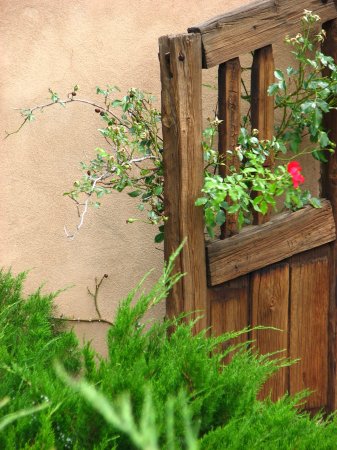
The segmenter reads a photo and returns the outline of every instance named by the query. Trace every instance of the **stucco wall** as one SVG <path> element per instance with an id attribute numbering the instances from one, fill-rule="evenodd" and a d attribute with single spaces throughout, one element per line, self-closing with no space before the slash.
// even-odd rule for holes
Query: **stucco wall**
<path id="1" fill-rule="evenodd" d="M 100 277 L 106 272 L 109 276 L 102 286 L 100 299 L 103 316 L 111 320 L 118 302 L 148 269 L 155 268 L 151 280 L 159 273 L 162 263 L 162 251 L 155 249 L 153 242 L 155 229 L 143 224 L 126 225 L 125 220 L 135 212 L 135 202 L 124 194 L 115 194 L 105 200 L 102 209 L 88 212 L 85 224 L 74 240 L 67 240 L 62 227 L 74 229 L 78 220 L 73 203 L 62 195 L 79 175 L 79 161 L 88 159 L 94 155 L 93 149 L 102 143 L 97 131 L 101 121 L 91 108 L 72 104 L 64 110 L 57 106 L 38 115 L 38 120 L 2 143 L 0 188 L 1 202 L 0 229 L 0 266 L 11 266 L 14 272 L 30 269 L 27 286 L 28 292 L 45 282 L 46 291 L 74 285 L 57 299 L 58 312 L 68 316 L 87 318 L 95 316 L 93 302 L 87 292 L 87 287 L 93 288 L 95 276 Z M 1 0 L 0 29 L 2 38 L 0 83 L 1 130 L 13 130 L 19 123 L 19 117 L 12 107 L 25 107 L 46 102 L 49 87 L 65 95 L 75 83 L 79 84 L 82 98 L 94 98 L 96 85 L 117 84 L 123 91 L 132 85 L 152 92 L 159 98 L 160 92 L 157 38 L 164 34 L 185 32 L 187 28 L 231 8 L 249 2 L 242 0 L 165 0 L 160 2 L 151 0 L 13 0 Z M 92 339 L 98 348 L 104 349 L 105 325 L 75 325 L 78 333 Z M 163 305 L 156 310 L 157 315 L 163 315 Z M 318 177 L 316 168 L 311 177 Z M 214 70 L 208 77 L 214 77 Z"/>

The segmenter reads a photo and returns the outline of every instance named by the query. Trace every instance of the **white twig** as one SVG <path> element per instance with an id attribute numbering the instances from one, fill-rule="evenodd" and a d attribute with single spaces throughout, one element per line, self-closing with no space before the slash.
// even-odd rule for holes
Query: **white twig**
<path id="1" fill-rule="evenodd" d="M 64 232 L 68 239 L 73 240 L 75 236 L 83 225 L 85 216 L 88 210 L 90 198 L 94 192 L 97 184 L 98 183 L 108 178 L 115 172 L 116 168 L 111 168 L 109 171 L 104 173 L 100 176 L 94 179 L 91 177 L 92 180 L 94 180 L 91 189 L 87 194 L 87 198 L 84 203 L 80 203 L 75 200 L 77 204 L 79 218 L 79 222 L 74 233 L 69 233 L 65 225 L 64 226 Z M 152 155 L 147 155 L 142 157 L 130 159 L 127 163 L 128 165 L 136 164 L 143 161 L 156 159 L 156 156 Z M 80 213 L 80 206 L 84 207 Z"/>
<path id="2" fill-rule="evenodd" d="M 150 155 L 148 155 L 143 157 L 131 159 L 128 163 L 131 164 L 141 162 L 145 160 L 152 159 L 156 159 L 156 156 Z"/>
<path id="3" fill-rule="evenodd" d="M 110 173 L 104 173 L 99 177 L 95 178 L 90 191 L 90 192 L 87 193 L 87 197 L 86 201 L 82 204 L 78 204 L 78 206 L 83 206 L 83 210 L 82 211 L 79 215 L 80 219 L 79 223 L 76 228 L 76 231 L 72 234 L 69 233 L 65 225 L 64 226 L 64 231 L 68 239 L 73 240 L 75 236 L 83 225 L 84 221 L 84 218 L 88 210 L 89 202 L 90 198 L 93 193 L 98 182 L 101 181 L 110 175 Z"/>

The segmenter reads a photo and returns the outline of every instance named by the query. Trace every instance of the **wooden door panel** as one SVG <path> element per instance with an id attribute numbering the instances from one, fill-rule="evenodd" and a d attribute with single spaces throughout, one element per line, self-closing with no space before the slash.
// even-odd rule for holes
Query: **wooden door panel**
<path id="1" fill-rule="evenodd" d="M 259 353 L 264 354 L 283 351 L 274 356 L 277 358 L 288 356 L 288 344 L 289 336 L 288 332 L 289 288 L 289 263 L 276 264 L 253 273 L 251 277 L 250 289 L 251 293 L 251 326 L 259 326 L 272 327 L 275 329 L 257 330 L 252 330 L 252 338 L 255 342 L 253 345 L 258 349 Z M 288 368 L 283 368 L 273 375 L 271 379 L 267 381 L 262 390 L 261 397 L 265 397 L 271 394 L 271 398 L 275 400 L 285 393 L 288 389 Z"/>
<path id="2" fill-rule="evenodd" d="M 310 251 L 292 258 L 291 267 L 290 290 L 291 301 L 290 316 L 290 358 L 300 358 L 300 362 L 290 367 L 290 393 L 293 394 L 304 389 L 309 389 L 315 392 L 307 400 L 307 408 L 319 408 L 327 404 L 328 376 L 328 321 L 329 299 L 329 246 L 324 246 L 319 249 Z"/>
<path id="3" fill-rule="evenodd" d="M 208 290 L 209 294 L 211 317 L 210 321 L 212 328 L 213 335 L 219 335 L 225 332 L 234 331 L 240 331 L 249 325 L 249 276 L 244 276 L 215 287 Z M 238 337 L 235 341 L 228 342 L 228 345 L 235 343 L 244 342 L 248 340 L 248 335 L 245 333 Z"/>
<path id="4" fill-rule="evenodd" d="M 237 331 L 249 326 L 263 326 L 276 328 L 284 331 L 270 330 L 253 330 L 249 336 L 243 334 L 238 341 L 242 342 L 250 338 L 256 340 L 254 344 L 261 354 L 285 350 L 281 355 L 300 360 L 289 368 L 282 368 L 266 383 L 261 392 L 261 397 L 271 396 L 274 401 L 287 392 L 294 394 L 305 389 L 310 389 L 314 393 L 308 398 L 306 408 L 311 409 L 324 408 L 329 402 L 328 393 L 335 380 L 328 380 L 329 360 L 335 360 L 335 355 L 329 353 L 328 336 L 329 313 L 331 316 L 331 304 L 329 309 L 331 290 L 331 250 L 328 244 L 297 255 L 249 274 L 208 289 L 211 315 L 210 320 L 213 332 L 216 335 L 233 330 Z"/>

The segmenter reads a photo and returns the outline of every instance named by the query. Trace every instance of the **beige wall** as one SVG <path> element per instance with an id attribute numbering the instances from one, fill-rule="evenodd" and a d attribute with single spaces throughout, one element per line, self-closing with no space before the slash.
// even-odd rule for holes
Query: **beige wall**
<path id="1" fill-rule="evenodd" d="M 75 286 L 60 295 L 57 301 L 59 312 L 69 316 L 88 318 L 95 316 L 92 299 L 87 293 L 87 286 L 93 287 L 95 276 L 100 277 L 106 272 L 109 276 L 101 290 L 101 307 L 104 317 L 111 319 L 118 302 L 149 268 L 156 268 L 152 279 L 159 273 L 162 263 L 162 251 L 156 250 L 153 241 L 155 229 L 145 225 L 126 225 L 125 220 L 135 212 L 135 202 L 125 195 L 116 194 L 106 199 L 101 210 L 89 211 L 85 224 L 74 240 L 67 240 L 63 230 L 64 224 L 71 230 L 77 225 L 76 211 L 71 201 L 62 195 L 79 175 L 79 161 L 90 158 L 96 146 L 103 145 L 96 130 L 100 125 L 99 118 L 90 107 L 71 105 L 64 110 L 57 106 L 38 115 L 38 120 L 2 143 L 0 188 L 1 202 L 0 231 L 0 266 L 11 266 L 15 272 L 31 268 L 26 289 L 31 291 L 45 281 L 45 290 L 54 290 L 70 285 Z M 94 98 L 95 85 L 118 84 L 123 91 L 132 85 L 152 92 L 159 98 L 160 92 L 157 40 L 160 35 L 184 32 L 188 27 L 249 0 L 166 0 L 162 1 L 144 0 L 1 0 L 0 29 L 2 35 L 0 88 L 1 130 L 13 130 L 19 123 L 19 117 L 12 107 L 26 107 L 45 102 L 50 87 L 65 95 L 75 83 L 79 84 L 82 98 Z M 77 331 L 94 340 L 96 346 L 102 349 L 106 328 L 101 325 L 78 325 Z M 157 309 L 157 315 L 163 315 L 163 306 Z M 208 77 L 214 77 L 214 70 Z"/>

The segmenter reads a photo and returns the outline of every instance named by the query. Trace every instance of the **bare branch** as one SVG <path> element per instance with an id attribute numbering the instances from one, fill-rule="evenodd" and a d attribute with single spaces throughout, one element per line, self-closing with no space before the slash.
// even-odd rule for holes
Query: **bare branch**
<path id="1" fill-rule="evenodd" d="M 63 314 L 59 317 L 51 317 L 55 320 L 66 321 L 78 322 L 93 323 L 104 323 L 108 324 L 112 326 L 114 325 L 113 322 L 107 320 L 102 318 L 99 308 L 98 303 L 98 298 L 99 290 L 104 280 L 104 279 L 108 278 L 108 274 L 104 274 L 99 282 L 98 281 L 97 277 L 95 277 L 95 293 L 91 292 L 87 286 L 87 290 L 89 294 L 94 300 L 95 307 L 98 317 L 99 318 L 89 319 L 73 318 L 63 317 Z"/>
<path id="2" fill-rule="evenodd" d="M 76 228 L 77 231 L 76 231 L 72 234 L 69 233 L 65 225 L 64 226 L 64 230 L 67 237 L 68 238 L 72 240 L 83 225 L 84 221 L 84 218 L 88 210 L 88 209 L 90 198 L 94 191 L 97 183 L 111 175 L 107 172 L 98 177 L 94 180 L 94 181 L 92 185 L 91 190 L 88 194 L 87 192 L 87 197 L 86 201 L 82 204 L 81 204 L 76 201 L 78 205 L 78 212 L 79 210 L 79 206 L 83 206 L 83 210 L 82 211 L 79 215 L 80 219 L 79 223 Z"/>
<path id="3" fill-rule="evenodd" d="M 93 323 L 103 323 L 108 324 L 112 326 L 114 326 L 113 322 L 103 319 L 86 319 L 76 318 L 58 317 L 52 317 L 53 320 L 66 321 L 78 322 Z"/>
<path id="4" fill-rule="evenodd" d="M 118 116 L 111 112 L 109 108 L 105 106 L 100 105 L 88 100 L 74 97 L 69 94 L 68 99 L 62 100 L 64 99 L 59 99 L 56 101 L 52 101 L 44 104 L 33 106 L 35 107 L 25 109 L 21 108 L 14 108 L 12 109 L 21 111 L 22 116 L 23 115 L 22 111 L 29 111 L 31 115 L 38 110 L 43 111 L 44 109 L 57 104 L 64 106 L 67 104 L 76 102 L 86 104 L 96 108 L 108 114 L 120 123 L 122 123 L 125 127 L 129 129 L 129 128 Z M 14 134 L 18 133 L 27 122 L 29 119 L 27 115 L 20 126 L 14 132 L 9 132 L 5 131 L 6 135 L 4 138 L 5 139 Z"/>
<path id="5" fill-rule="evenodd" d="M 104 279 L 108 278 L 108 274 L 104 274 L 99 282 L 98 281 L 97 277 L 95 277 L 95 291 L 93 294 L 87 286 L 87 288 L 88 294 L 93 298 L 95 306 L 96 311 L 99 318 L 100 319 L 101 319 L 101 315 L 98 304 L 98 298 L 99 290 L 104 280 Z"/>
<path id="6" fill-rule="evenodd" d="M 150 159 L 156 159 L 156 157 L 151 155 L 148 155 L 143 157 L 131 159 L 129 162 L 129 164 L 137 163 L 140 162 Z"/>
<path id="7" fill-rule="evenodd" d="M 21 130 L 28 120 L 28 117 L 26 117 L 19 127 L 15 130 L 13 132 L 9 132 L 5 131 L 5 135 L 6 134 L 4 138 L 2 139 L 4 140 L 8 138 L 10 136 L 17 133 Z"/>

